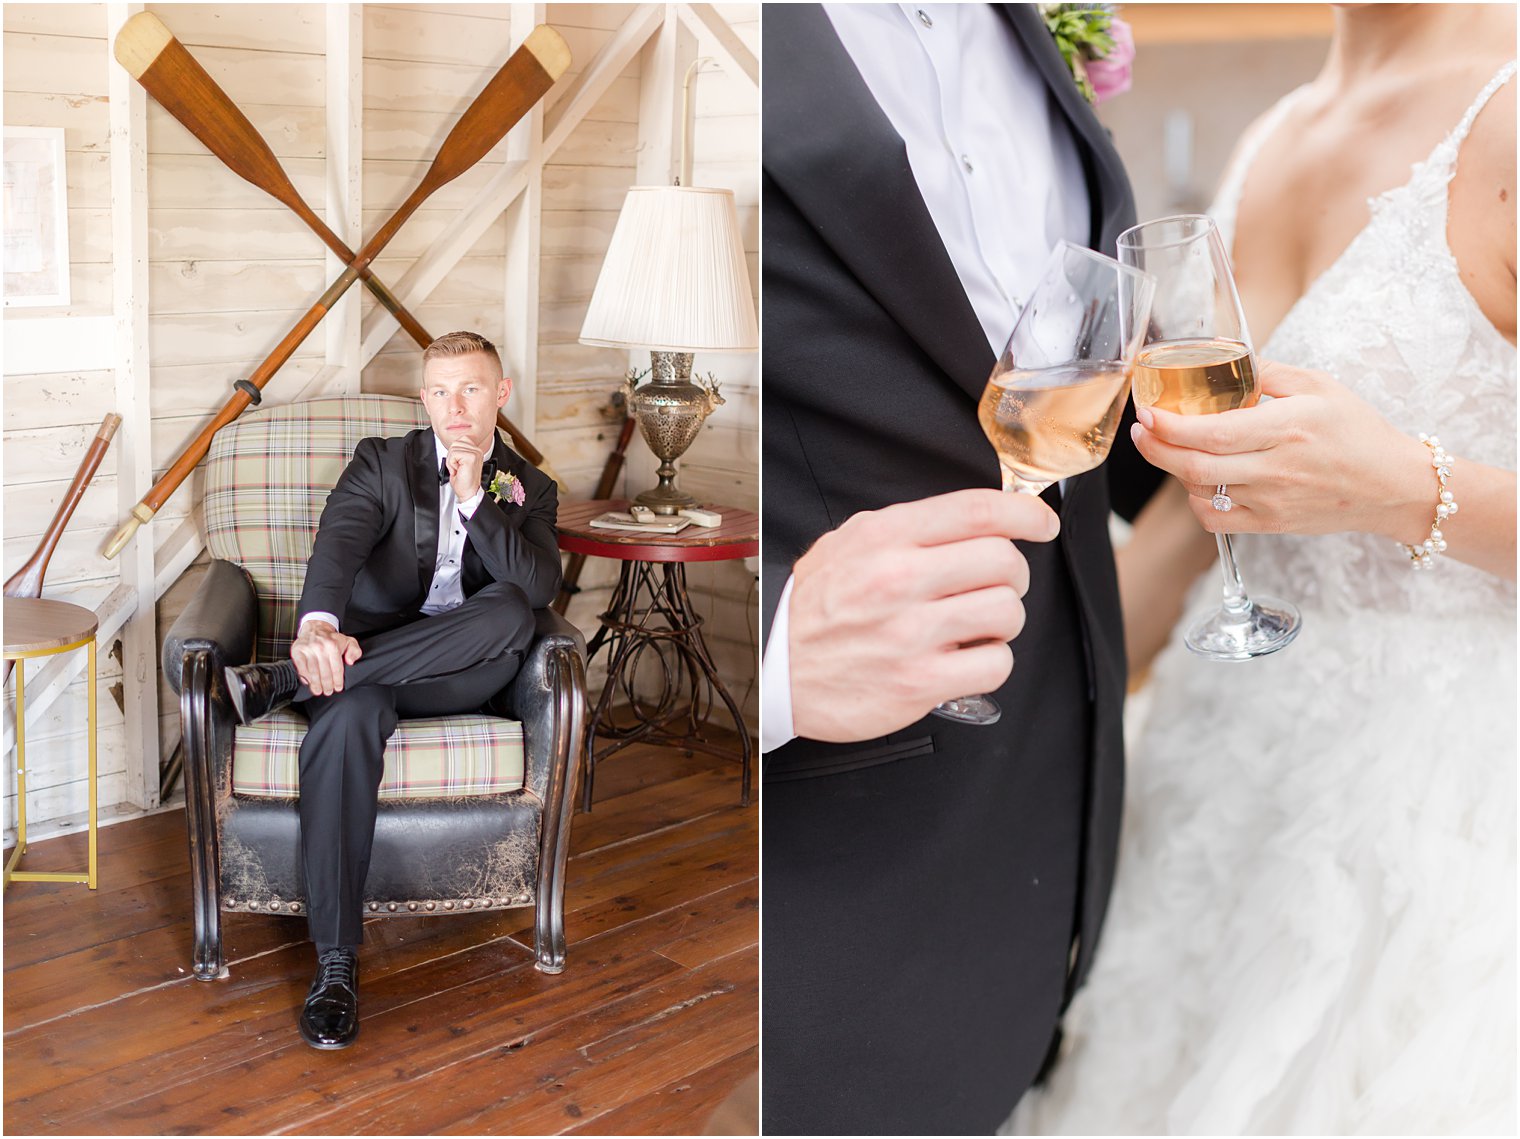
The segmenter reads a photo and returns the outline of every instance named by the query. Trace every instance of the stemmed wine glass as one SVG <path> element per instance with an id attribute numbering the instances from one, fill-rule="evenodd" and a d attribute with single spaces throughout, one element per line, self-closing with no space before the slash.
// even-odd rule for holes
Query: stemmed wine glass
<path id="1" fill-rule="evenodd" d="M 1179 215 L 1132 226 L 1118 237 L 1119 260 L 1152 274 L 1157 287 L 1142 345 L 1134 364 L 1133 394 L 1137 408 L 1155 406 L 1180 414 L 1206 414 L 1253 406 L 1259 400 L 1251 343 L 1223 242 L 1212 219 L 1202 215 Z M 1213 660 L 1242 661 L 1273 653 L 1289 645 L 1301 628 L 1301 615 L 1291 603 L 1267 596 L 1247 597 L 1228 534 L 1216 534 L 1223 577 L 1223 605 L 1198 617 L 1189 627 L 1184 641 L 1192 652 Z M 1225 486 L 1219 486 L 1213 501 L 1216 509 L 1227 512 L 1232 505 Z"/>
<path id="2" fill-rule="evenodd" d="M 1130 367 L 1147 321 L 1154 283 L 1146 273 L 1062 240 L 1056 245 L 988 381 L 977 412 L 981 426 L 998 454 L 1004 492 L 1038 495 L 1055 482 L 1098 467 L 1108 455 L 1130 387 Z M 978 695 L 949 700 L 932 710 L 935 714 L 964 723 L 992 724 L 1001 713 L 991 696 Z"/>

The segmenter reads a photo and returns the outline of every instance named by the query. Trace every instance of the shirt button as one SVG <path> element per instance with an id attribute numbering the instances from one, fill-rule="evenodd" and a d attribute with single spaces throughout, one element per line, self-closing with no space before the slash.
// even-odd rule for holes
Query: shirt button
<path id="1" fill-rule="evenodd" d="M 960 161 L 964 169 L 967 173 L 971 173 L 974 171 L 974 167 L 968 156 L 963 153 L 960 157 Z"/>
<path id="2" fill-rule="evenodd" d="M 930 16 L 922 9 L 918 9 L 916 14 L 922 25 L 927 28 L 932 28 L 933 22 Z"/>

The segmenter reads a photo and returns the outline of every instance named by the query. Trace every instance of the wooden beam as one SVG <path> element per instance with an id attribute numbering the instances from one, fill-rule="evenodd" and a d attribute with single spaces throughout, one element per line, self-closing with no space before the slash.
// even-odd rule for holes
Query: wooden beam
<path id="1" fill-rule="evenodd" d="M 641 57 L 636 185 L 673 185 L 678 171 L 680 141 L 682 129 L 682 89 L 686 70 L 697 55 L 695 36 L 680 22 L 677 4 L 667 4 L 658 34 L 647 43 Z"/>
<path id="2" fill-rule="evenodd" d="M 546 151 L 550 157 L 627 67 L 664 22 L 664 5 L 644 3 L 634 10 L 623 22 L 597 55 L 581 72 L 574 84 L 557 103 L 553 114 L 546 123 Z"/>
<path id="3" fill-rule="evenodd" d="M 318 371 L 289 402 L 300 403 L 319 398 L 332 397 L 351 393 L 344 383 L 348 371 L 344 366 L 329 364 Z"/>
<path id="4" fill-rule="evenodd" d="M 362 247 L 363 119 L 363 6 L 339 2 L 326 7 L 326 222 L 351 250 Z M 362 333 L 361 289 L 351 289 L 325 317 L 326 363 L 342 368 L 346 374 L 345 391 L 360 391 Z M 345 267 L 330 250 L 326 256 L 327 279 L 336 279 Z"/>
<path id="5" fill-rule="evenodd" d="M 196 507 L 158 548 L 156 556 L 156 568 L 154 584 L 155 601 L 161 598 L 199 556 L 205 546 L 203 508 L 198 502 Z"/>
<path id="6" fill-rule="evenodd" d="M 513 378 L 512 396 L 506 408 L 507 415 L 531 440 L 537 436 L 537 385 L 539 322 L 540 231 L 541 227 L 544 111 L 541 102 L 512 129 L 507 138 L 506 160 L 523 164 L 526 181 L 522 191 L 506 209 L 507 242 L 504 266 L 502 363 L 507 375 Z M 510 5 L 510 36 L 514 51 L 537 25 L 546 21 L 546 5 L 539 3 L 515 3 Z"/>
<path id="7" fill-rule="evenodd" d="M 508 161 L 427 251 L 399 280 L 393 290 L 404 306 L 415 310 L 487 229 L 527 186 L 533 175 L 526 164 Z M 663 6 L 641 5 L 627 18 L 558 104 L 561 109 L 546 131 L 540 151 L 539 166 L 547 162 L 663 22 Z M 366 324 L 361 359 L 366 366 L 391 338 L 397 326 L 390 314 L 377 309 Z"/>
<path id="8" fill-rule="evenodd" d="M 695 4 L 681 3 L 676 6 L 679 17 L 693 33 L 708 40 L 706 47 L 731 76 L 746 81 L 753 92 L 759 93 L 759 64 L 756 57 L 711 4 Z"/>
<path id="9" fill-rule="evenodd" d="M 108 65 L 108 77 L 115 342 L 115 409 L 124 421 L 118 435 L 117 481 L 120 517 L 126 517 L 153 483 L 151 452 L 152 415 L 149 346 L 147 143 L 146 94 L 123 67 Z M 159 734 L 154 552 L 154 525 L 148 522 L 119 559 L 121 582 L 132 598 L 122 630 L 127 802 L 145 810 L 159 805 Z M 145 5 L 113 3 L 107 6 L 108 39 L 100 46 L 105 53 L 127 20 Z M 100 634 L 101 651 L 109 650 L 108 634 Z"/>

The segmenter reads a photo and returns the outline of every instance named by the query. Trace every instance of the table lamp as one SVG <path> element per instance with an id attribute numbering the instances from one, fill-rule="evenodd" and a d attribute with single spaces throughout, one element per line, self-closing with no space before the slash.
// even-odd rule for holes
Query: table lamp
<path id="1" fill-rule="evenodd" d="M 680 186 L 634 187 L 628 191 L 580 333 L 580 343 L 651 351 L 651 380 L 641 388 L 629 374 L 629 406 L 651 451 L 660 459 L 657 486 L 638 495 L 636 501 L 669 516 L 698 501 L 675 486 L 675 461 L 691 445 L 706 418 L 723 400 L 711 378 L 692 380 L 693 354 L 698 351 L 724 352 L 755 351 L 758 346 L 758 329 L 732 190 Z"/>

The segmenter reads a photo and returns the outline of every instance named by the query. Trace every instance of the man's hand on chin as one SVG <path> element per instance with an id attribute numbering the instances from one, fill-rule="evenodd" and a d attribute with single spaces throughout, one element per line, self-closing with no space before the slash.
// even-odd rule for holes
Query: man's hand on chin
<path id="1" fill-rule="evenodd" d="M 466 502 L 475 495 L 480 488 L 485 454 L 481 447 L 467 439 L 457 436 L 450 444 L 445 461 L 450 474 L 450 481 L 456 497 L 461 503 Z"/>
<path id="2" fill-rule="evenodd" d="M 345 666 L 358 662 L 362 652 L 357 640 L 340 632 L 324 620 L 312 620 L 303 624 L 291 646 L 291 656 L 301 680 L 315 696 L 327 696 L 343 690 Z"/>
<path id="3" fill-rule="evenodd" d="M 1022 598 L 1029 588 L 1029 564 L 1010 540 L 1049 541 L 1059 532 L 1059 518 L 1037 497 L 974 488 L 858 514 L 822 538 L 795 564 L 788 615 L 788 644 L 793 721 L 798 736 L 835 743 L 872 739 L 912 724 L 946 699 L 996 690 L 1010 675 L 1014 657 L 1008 644 L 1025 625 Z"/>

